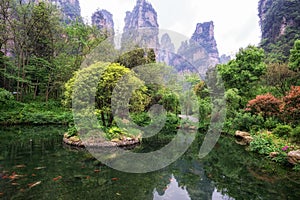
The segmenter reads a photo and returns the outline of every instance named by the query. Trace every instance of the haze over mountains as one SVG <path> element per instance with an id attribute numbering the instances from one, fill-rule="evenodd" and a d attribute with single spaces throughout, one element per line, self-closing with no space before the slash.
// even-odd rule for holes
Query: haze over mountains
<path id="1" fill-rule="evenodd" d="M 195 28 L 195 31 L 191 38 L 186 38 L 186 41 L 182 41 L 180 46 L 177 50 L 172 40 L 172 34 L 168 33 L 160 33 L 159 30 L 158 18 L 157 13 L 151 4 L 145 0 L 137 0 L 136 4 L 131 11 L 126 12 L 125 23 L 122 36 L 122 47 L 126 44 L 130 43 L 145 47 L 153 48 L 156 52 L 157 60 L 173 66 L 179 71 L 198 71 L 204 75 L 208 67 L 214 66 L 220 62 L 219 53 L 217 47 L 217 43 L 214 36 L 214 25 L 212 21 L 208 22 L 198 23 Z M 112 15 L 109 11 L 103 9 L 101 10 L 97 10 L 92 16 L 92 25 L 94 25 L 104 32 L 109 34 L 110 37 L 115 33 Z M 146 33 L 142 31 L 144 28 L 152 31 Z"/>
<path id="2" fill-rule="evenodd" d="M 127 12 L 124 20 L 126 25 L 123 28 L 123 43 L 131 37 L 131 39 L 137 39 L 139 38 L 134 31 L 142 28 L 151 28 L 154 32 L 146 40 L 138 42 L 161 50 L 161 52 L 156 51 L 158 61 L 162 61 L 174 66 L 180 71 L 191 70 L 187 64 L 182 64 L 184 59 L 196 66 L 201 73 L 205 72 L 208 66 L 213 66 L 218 63 L 222 63 L 227 62 L 230 58 L 225 55 L 220 55 L 217 46 L 217 42 L 214 35 L 214 24 L 212 21 L 204 22 L 199 21 L 195 28 L 194 34 L 178 45 L 178 41 L 174 41 L 173 36 L 158 33 L 159 26 L 157 13 L 154 7 L 147 0 L 137 0 L 136 4 L 132 10 Z M 258 9 L 262 38 L 260 45 L 267 53 L 285 62 L 289 54 L 289 50 L 294 43 L 295 39 L 299 38 L 300 17 L 300 0 L 260 0 L 258 4 Z M 114 36 L 115 32 L 113 17 L 109 10 L 100 9 L 93 13 L 91 22 L 110 36 Z M 67 22 L 74 20 L 81 15 L 79 0 L 49 0 L 60 7 L 65 17 Z M 183 58 L 175 57 L 174 54 L 179 55 Z M 196 44 L 199 48 L 194 48 Z M 128 35 L 131 30 L 131 36 Z M 30 0 L 22 0 L 25 2 Z M 37 2 L 40 0 L 32 0 Z"/>

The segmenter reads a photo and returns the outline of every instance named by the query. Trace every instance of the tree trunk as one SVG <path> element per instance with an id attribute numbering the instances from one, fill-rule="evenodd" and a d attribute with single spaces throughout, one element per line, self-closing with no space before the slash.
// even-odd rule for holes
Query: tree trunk
<path id="1" fill-rule="evenodd" d="M 101 111 L 101 116 L 102 124 L 105 128 L 106 127 L 105 116 L 103 111 Z"/>
<path id="2" fill-rule="evenodd" d="M 35 100 L 37 96 L 38 87 L 39 81 L 37 80 L 35 87 L 33 99 Z"/>
<path id="3" fill-rule="evenodd" d="M 20 78 L 21 64 L 21 52 L 19 55 L 18 61 L 18 65 L 17 80 L 17 92 L 16 90 L 17 94 L 16 93 L 17 97 L 17 101 L 21 100 L 20 99 L 19 94 L 20 88 L 19 90 L 20 86 Z"/>

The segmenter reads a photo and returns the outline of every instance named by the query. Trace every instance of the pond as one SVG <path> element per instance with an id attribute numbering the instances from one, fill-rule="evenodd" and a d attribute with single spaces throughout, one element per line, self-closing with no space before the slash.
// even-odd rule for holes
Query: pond
<path id="1" fill-rule="evenodd" d="M 91 156 L 87 151 L 70 147 L 62 144 L 62 136 L 67 127 L 60 126 L 49 126 L 25 127 L 19 126 L 15 127 L 1 127 L 0 132 L 0 198 L 5 199 L 99 199 L 112 200 L 116 199 L 135 200 L 160 200 L 211 199 L 215 200 L 228 199 L 300 199 L 300 173 L 284 169 L 276 164 L 256 155 L 245 151 L 243 147 L 236 144 L 232 138 L 221 137 L 211 153 L 201 160 L 197 157 L 201 142 L 201 136 L 197 139 L 184 155 L 171 165 L 158 171 L 144 174 L 130 174 L 114 170 L 102 164 Z M 153 142 L 148 141 L 143 143 L 137 150 L 152 149 Z"/>

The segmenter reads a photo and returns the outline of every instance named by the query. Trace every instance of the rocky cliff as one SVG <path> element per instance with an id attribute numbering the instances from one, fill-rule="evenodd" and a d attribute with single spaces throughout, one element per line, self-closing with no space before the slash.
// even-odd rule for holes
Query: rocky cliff
<path id="1" fill-rule="evenodd" d="M 61 10 L 64 17 L 65 22 L 68 23 L 69 23 L 76 20 L 77 19 L 81 21 L 82 20 L 81 15 L 81 10 L 79 0 L 50 0 L 53 4 L 57 5 L 60 9 Z"/>
<path id="2" fill-rule="evenodd" d="M 158 32 L 158 28 L 159 26 L 157 22 L 157 14 L 151 4 L 145 0 L 138 0 L 134 8 L 131 12 L 126 12 L 125 22 L 125 26 L 123 30 L 124 34 L 122 36 L 122 46 L 127 45 L 131 45 L 135 46 L 136 44 L 140 46 L 155 47 L 159 47 Z"/>
<path id="3" fill-rule="evenodd" d="M 267 53 L 273 54 L 273 56 L 277 56 L 277 59 L 285 61 L 289 54 L 289 50 L 293 45 L 295 39 L 299 38 L 300 30 L 300 0 L 260 0 L 258 7 L 260 22 L 262 36 L 261 45 Z"/>
<path id="4" fill-rule="evenodd" d="M 27 3 L 32 2 L 37 3 L 43 1 L 47 2 L 51 2 L 52 4 L 57 6 L 61 11 L 65 22 L 68 23 L 69 23 L 76 20 L 77 19 L 81 21 L 82 21 L 81 12 L 81 10 L 79 0 L 21 0 L 22 3 Z"/>
<path id="5" fill-rule="evenodd" d="M 114 35 L 114 26 L 113 17 L 111 13 L 105 10 L 96 10 L 98 11 L 94 12 L 91 18 L 92 20 L 92 25 L 94 25 L 95 26 L 109 37 Z"/>
<path id="6" fill-rule="evenodd" d="M 198 71 L 201 75 L 205 75 L 206 72 L 209 67 L 213 67 L 219 63 L 219 55 L 216 41 L 214 37 L 214 25 L 212 21 L 208 22 L 202 23 L 197 23 L 196 29 L 190 40 L 182 42 L 182 43 L 176 54 L 180 55 L 173 59 L 173 64 L 178 71 Z"/>
<path id="7" fill-rule="evenodd" d="M 175 47 L 171 40 L 171 39 L 168 33 L 166 33 L 162 35 L 160 43 L 160 49 L 157 60 L 161 62 L 163 62 L 169 65 L 171 65 L 174 57 L 175 51 Z"/>
<path id="8" fill-rule="evenodd" d="M 197 23 L 196 29 L 190 41 L 190 47 L 199 47 L 195 49 L 194 48 L 193 57 L 193 61 L 196 62 L 200 59 L 207 59 L 207 63 L 210 65 L 206 67 L 213 66 L 214 66 L 219 63 L 219 55 L 216 41 L 214 37 L 214 25 L 212 21 L 208 22 L 202 23 Z"/>
<path id="9" fill-rule="evenodd" d="M 161 62 L 163 62 L 174 67 L 178 72 L 189 71 L 199 72 L 204 75 L 209 67 L 212 67 L 219 63 L 219 55 L 215 38 L 214 37 L 214 26 L 213 22 L 197 23 L 196 29 L 190 40 L 182 42 L 181 46 L 176 53 L 174 45 L 171 40 L 171 38 L 168 34 L 164 34 L 159 42 L 158 31 L 157 14 L 151 4 L 145 0 L 137 0 L 137 3 L 132 12 L 126 12 L 124 32 L 122 36 L 122 47 L 127 46 L 133 47 L 137 45 L 141 47 L 147 47 L 154 48 L 156 55 L 156 59 Z"/>
<path id="10" fill-rule="evenodd" d="M 223 53 L 220 57 L 220 64 L 226 64 L 231 60 L 231 56 L 224 54 Z"/>

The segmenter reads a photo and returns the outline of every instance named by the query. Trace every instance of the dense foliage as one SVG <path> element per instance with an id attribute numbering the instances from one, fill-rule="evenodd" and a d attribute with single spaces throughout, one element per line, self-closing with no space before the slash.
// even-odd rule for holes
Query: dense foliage
<path id="1" fill-rule="evenodd" d="M 45 1 L 41 1 L 37 3 L 30 1 L 27 4 L 22 1 L 10 0 L 5 0 L 0 2 L 0 25 L 1 29 L 0 42 L 0 48 L 2 52 L 0 54 L 0 76 L 0 85 L 7 90 L 15 93 L 17 101 L 30 101 L 36 99 L 47 101 L 51 98 L 60 98 L 63 92 L 63 86 L 66 80 L 70 79 L 73 72 L 78 69 L 83 59 L 91 50 L 96 45 L 105 38 L 96 28 L 84 24 L 78 21 L 68 24 L 64 24 L 61 13 L 55 6 L 50 3 Z"/>
<path id="2" fill-rule="evenodd" d="M 129 115 L 133 122 L 144 127 L 152 123 L 154 118 L 160 121 L 160 117 L 151 115 L 151 107 L 156 104 L 163 105 L 166 112 L 166 125 L 161 129 L 167 133 L 168 140 L 173 137 L 180 122 L 179 114 L 192 115 L 196 113 L 194 107 L 199 113 L 200 121 L 197 126 L 201 130 L 207 130 L 211 121 L 218 118 L 218 113 L 212 117 L 212 103 L 224 106 L 219 100 L 211 98 L 212 92 L 211 84 L 216 85 L 216 89 L 220 89 L 223 81 L 225 88 L 226 106 L 227 116 L 223 132 L 232 134 L 237 130 L 248 131 L 254 136 L 249 149 L 267 156 L 274 151 L 280 154 L 272 160 L 285 163 L 284 158 L 291 148 L 281 149 L 287 146 L 298 149 L 300 134 L 300 44 L 299 35 L 300 19 L 299 15 L 300 5 L 299 0 L 261 0 L 259 5 L 262 31 L 263 35 L 260 47 L 250 46 L 240 49 L 234 58 L 225 64 L 219 64 L 214 68 L 210 68 L 207 73 L 207 80 L 201 80 L 198 75 L 191 72 L 179 74 L 182 79 L 188 82 L 196 95 L 190 99 L 183 98 L 191 91 L 182 89 L 169 73 L 160 74 L 159 67 L 154 50 L 135 47 L 128 52 L 123 53 L 111 46 L 101 46 L 110 49 L 113 55 L 103 55 L 102 60 L 116 56 L 112 62 L 108 63 L 101 62 L 87 63 L 83 69 L 79 67 L 91 52 L 100 55 L 102 51 L 93 52 L 93 49 L 108 37 L 95 28 L 78 20 L 66 23 L 57 7 L 45 1 L 23 3 L 25 2 L 15 0 L 1 0 L 0 5 L 0 109 L 2 114 L 0 118 L 0 124 L 27 124 L 70 123 L 69 135 L 76 135 L 79 130 L 72 123 L 71 109 L 73 97 L 80 94 L 82 98 L 77 99 L 76 106 L 85 107 L 87 103 L 93 103 L 94 109 L 100 127 L 104 129 L 108 140 L 140 134 L 136 129 L 125 130 L 117 126 L 112 105 L 112 95 L 118 96 L 114 100 L 117 105 L 116 109 L 121 115 L 117 117 L 127 123 L 125 115 Z M 146 77 L 150 80 L 161 82 L 163 78 L 167 78 L 172 88 L 153 83 L 146 84 L 141 75 L 146 75 L 156 72 L 157 76 Z M 133 88 L 132 95 L 128 101 L 123 93 Z M 146 70 L 138 74 L 137 66 L 147 66 Z M 125 76 L 128 84 L 117 85 Z M 88 115 L 83 109 L 80 114 L 88 119 Z M 93 91 L 95 102 L 88 99 Z M 213 76 L 217 71 L 219 76 Z M 132 85 L 141 87 L 135 89 Z M 126 109 L 127 105 L 129 114 Z"/>
<path id="3" fill-rule="evenodd" d="M 264 62 L 264 51 L 261 49 L 253 46 L 249 46 L 244 49 L 240 49 L 238 53 L 236 54 L 236 58 L 230 61 L 226 64 L 220 65 L 217 66 L 219 72 L 224 82 L 226 89 L 235 88 L 237 89 L 239 95 L 241 95 L 246 98 L 251 97 L 255 94 L 252 88 L 253 88 L 259 79 L 261 75 L 265 74 L 266 66 Z"/>
<path id="4" fill-rule="evenodd" d="M 278 115 L 280 111 L 280 107 L 282 103 L 279 99 L 275 98 L 272 94 L 268 93 L 268 94 L 262 95 L 258 95 L 255 99 L 251 100 L 248 102 L 246 110 L 251 112 L 253 114 L 260 114 L 264 117 L 269 117 Z"/>

